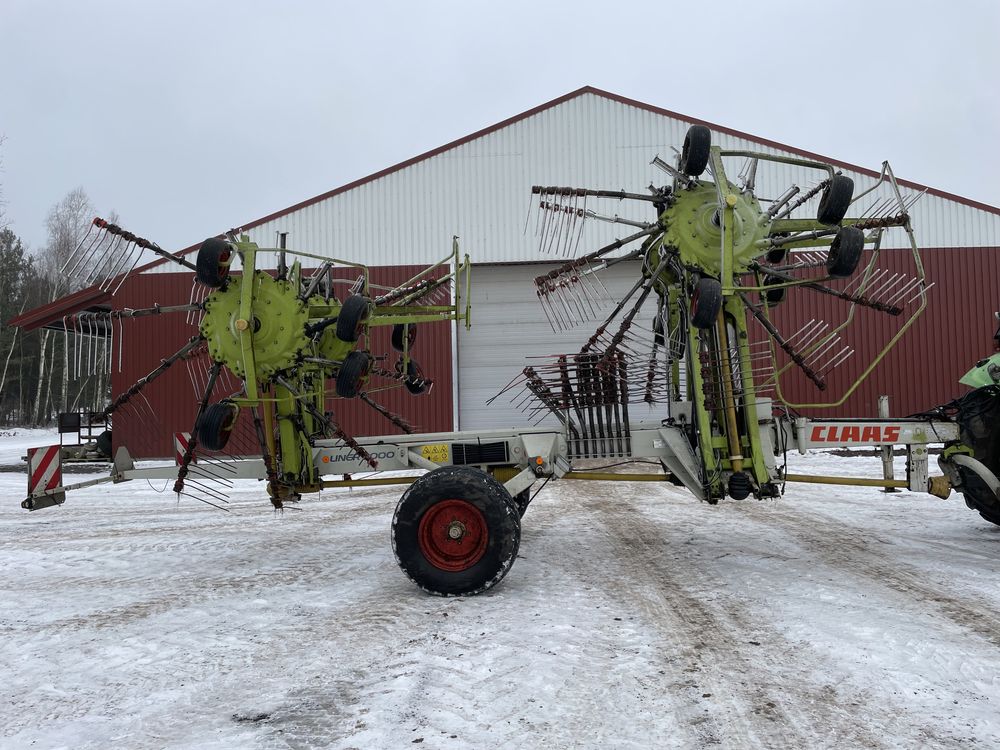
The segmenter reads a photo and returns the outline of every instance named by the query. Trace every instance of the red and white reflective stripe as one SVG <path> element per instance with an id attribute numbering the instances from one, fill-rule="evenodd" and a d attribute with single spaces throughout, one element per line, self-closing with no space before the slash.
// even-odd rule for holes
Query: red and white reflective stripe
<path id="1" fill-rule="evenodd" d="M 27 449 L 29 482 L 28 491 L 29 496 L 43 492 L 61 486 L 61 445 L 55 445 L 39 448 L 31 448 Z"/>
<path id="2" fill-rule="evenodd" d="M 178 432 L 174 434 L 175 461 L 176 465 L 181 465 L 185 453 L 188 447 L 191 437 L 191 433 L 187 432 Z M 192 462 L 196 462 L 195 456 L 192 456 Z"/>

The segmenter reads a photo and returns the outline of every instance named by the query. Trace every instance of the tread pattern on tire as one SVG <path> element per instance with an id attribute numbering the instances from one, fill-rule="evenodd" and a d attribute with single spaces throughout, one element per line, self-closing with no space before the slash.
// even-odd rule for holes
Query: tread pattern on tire
<path id="1" fill-rule="evenodd" d="M 520 540 L 520 520 L 515 502 L 500 482 L 489 474 L 469 466 L 446 466 L 419 477 L 405 492 L 397 505 L 392 522 L 392 549 L 401 570 L 420 588 L 432 594 L 443 596 L 474 595 L 492 588 L 505 577 L 516 559 Z M 476 563 L 465 570 L 455 572 L 443 570 L 432 565 L 421 552 L 418 537 L 418 528 L 422 516 L 436 503 L 451 499 L 461 499 L 475 506 L 485 517 L 489 534 L 486 551 Z"/>
<path id="2" fill-rule="evenodd" d="M 367 374 L 371 365 L 371 358 L 366 352 L 358 351 L 352 351 L 345 359 L 341 365 L 336 377 L 335 388 L 337 395 L 343 398 L 354 398 L 358 393 L 363 379 Z"/>
<path id="3" fill-rule="evenodd" d="M 338 339 L 348 342 L 354 342 L 358 340 L 360 333 L 359 328 L 362 322 L 367 319 L 369 311 L 369 299 L 361 295 L 351 295 L 344 302 L 339 311 L 335 331 Z"/>

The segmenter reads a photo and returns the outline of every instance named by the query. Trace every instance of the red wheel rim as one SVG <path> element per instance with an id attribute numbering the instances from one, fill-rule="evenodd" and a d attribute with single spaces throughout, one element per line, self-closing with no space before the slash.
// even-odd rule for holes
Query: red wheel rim
<path id="1" fill-rule="evenodd" d="M 224 280 L 228 277 L 229 267 L 228 263 L 231 252 L 227 249 L 220 254 L 218 262 L 218 273 L 220 280 Z"/>
<path id="2" fill-rule="evenodd" d="M 700 289 L 696 288 L 692 294 L 690 306 L 690 310 L 692 317 L 696 315 L 698 310 L 698 305 L 700 294 Z"/>
<path id="3" fill-rule="evenodd" d="M 451 572 L 463 571 L 475 565 L 484 555 L 489 537 L 486 521 L 480 510 L 466 500 L 448 499 L 436 503 L 425 512 L 420 521 L 418 529 L 418 543 L 421 552 L 428 561 L 437 568 Z"/>

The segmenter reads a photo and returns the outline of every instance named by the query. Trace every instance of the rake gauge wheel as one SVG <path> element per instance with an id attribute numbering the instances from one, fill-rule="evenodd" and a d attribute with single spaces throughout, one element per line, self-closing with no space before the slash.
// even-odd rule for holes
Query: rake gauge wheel
<path id="1" fill-rule="evenodd" d="M 765 275 L 764 287 L 775 287 L 765 291 L 764 295 L 766 302 L 769 307 L 773 307 L 783 302 L 787 295 L 787 287 L 777 286 L 784 283 L 784 279 L 773 275 Z"/>
<path id="2" fill-rule="evenodd" d="M 417 479 L 402 496 L 395 511 L 392 523 L 392 546 L 398 564 L 405 574 L 426 592 L 442 596 L 479 594 L 497 584 L 506 575 L 516 558 L 520 539 L 520 523 L 514 501 L 500 482 L 485 472 L 466 466 L 450 466 L 437 469 Z"/>
<path id="3" fill-rule="evenodd" d="M 371 358 L 366 352 L 352 351 L 344 360 L 338 372 L 335 383 L 335 388 L 337 395 L 343 398 L 352 398 L 357 395 L 364 379 L 368 374 L 371 364 Z"/>
<path id="4" fill-rule="evenodd" d="M 407 364 L 406 373 L 406 377 L 404 381 L 404 385 L 409 393 L 413 395 L 421 395 L 425 393 L 429 390 L 427 383 L 424 381 L 422 371 L 418 364 L 411 358 Z"/>
<path id="5" fill-rule="evenodd" d="M 199 248 L 196 260 L 196 277 L 199 282 L 211 288 L 218 288 L 225 282 L 228 277 L 232 251 L 232 247 L 226 242 L 218 238 L 209 238 L 204 241 Z"/>
<path id="6" fill-rule="evenodd" d="M 400 352 L 412 349 L 417 335 L 417 329 L 415 324 L 404 324 L 400 323 L 393 326 L 391 334 L 391 345 L 393 349 Z"/>
<path id="7" fill-rule="evenodd" d="M 854 273 L 861 259 L 865 243 L 864 234 L 861 230 L 853 226 L 845 226 L 840 229 L 834 239 L 829 250 L 826 265 L 829 276 L 836 278 L 844 278 Z"/>
<path id="8" fill-rule="evenodd" d="M 230 402 L 222 401 L 208 406 L 199 419 L 196 426 L 198 441 L 205 449 L 215 451 L 223 450 L 230 439 L 238 414 L 238 407 Z"/>
<path id="9" fill-rule="evenodd" d="M 696 177 L 704 172 L 708 164 L 710 154 L 711 138 L 711 132 L 707 127 L 700 125 L 693 125 L 688 130 L 683 144 L 679 167 L 680 171 L 689 176 Z"/>
<path id="10" fill-rule="evenodd" d="M 352 295 L 346 299 L 339 312 L 336 327 L 336 335 L 338 339 L 348 342 L 354 342 L 358 340 L 364 323 L 368 318 L 369 310 L 369 299 L 361 295 Z"/>
<path id="11" fill-rule="evenodd" d="M 690 306 L 690 324 L 695 327 L 701 329 L 709 328 L 714 325 L 723 303 L 721 283 L 717 280 L 710 278 L 700 278 L 697 283 L 691 297 Z"/>
<path id="12" fill-rule="evenodd" d="M 845 218 L 853 196 L 854 183 L 852 179 L 842 174 L 836 174 L 831 178 L 830 182 L 822 192 L 818 208 L 817 219 L 821 224 L 832 225 L 838 224 Z"/>

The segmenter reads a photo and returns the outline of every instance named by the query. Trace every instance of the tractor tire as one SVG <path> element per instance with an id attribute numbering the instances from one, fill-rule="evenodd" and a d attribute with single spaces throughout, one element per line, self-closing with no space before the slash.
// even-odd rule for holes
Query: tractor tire
<path id="1" fill-rule="evenodd" d="M 368 353 L 360 351 L 352 351 L 345 359 L 341 365 L 335 380 L 335 391 L 338 396 L 344 398 L 354 398 L 358 394 L 361 385 L 371 366 L 371 359 Z"/>
<path id="2" fill-rule="evenodd" d="M 98 453 L 107 458 L 112 458 L 112 430 L 105 430 L 96 438 L 96 448 Z"/>
<path id="3" fill-rule="evenodd" d="M 697 177 L 703 173 L 707 167 L 710 155 L 711 135 L 709 128 L 701 125 L 692 125 L 688 130 L 685 136 L 679 166 L 681 172 L 692 177 Z"/>
<path id="4" fill-rule="evenodd" d="M 845 278 L 854 273 L 861 259 L 864 248 L 865 240 L 863 231 L 853 226 L 845 226 L 840 229 L 834 239 L 829 250 L 826 263 L 828 274 L 834 278 Z"/>
<path id="5" fill-rule="evenodd" d="M 850 178 L 841 174 L 835 174 L 822 192 L 817 213 L 817 221 L 822 224 L 829 225 L 839 224 L 845 217 L 853 197 L 854 181 Z"/>
<path id="6" fill-rule="evenodd" d="M 407 351 L 412 350 L 417 334 L 417 329 L 416 324 L 395 324 L 392 329 L 391 336 L 391 345 L 393 349 L 400 352 L 404 352 L 404 346 Z"/>
<path id="7" fill-rule="evenodd" d="M 198 251 L 196 261 L 196 277 L 199 282 L 211 288 L 220 288 L 228 277 L 230 264 L 233 251 L 232 246 L 224 240 L 217 238 L 208 238 L 201 245 Z"/>
<path id="8" fill-rule="evenodd" d="M 369 299 L 361 295 L 352 295 L 347 298 L 339 311 L 336 326 L 336 337 L 342 341 L 349 342 L 357 342 L 364 323 L 367 319 L 369 312 Z"/>
<path id="9" fill-rule="evenodd" d="M 238 407 L 227 401 L 222 401 L 208 406 L 197 421 L 196 432 L 199 444 L 207 450 L 220 451 L 224 449 L 230 438 L 238 416 Z"/>
<path id="10" fill-rule="evenodd" d="M 474 595 L 487 590 L 501 581 L 508 572 L 516 559 L 520 538 L 520 522 L 514 500 L 498 480 L 476 468 L 465 466 L 449 466 L 436 469 L 417 479 L 401 497 L 392 519 L 392 547 L 397 562 L 403 572 L 424 591 L 441 596 Z"/>
<path id="11" fill-rule="evenodd" d="M 427 383 L 423 381 L 423 374 L 421 369 L 417 363 L 412 359 L 410 359 L 406 369 L 406 378 L 403 382 L 408 392 L 412 395 L 421 395 L 427 393 L 429 389 Z"/>
<path id="12" fill-rule="evenodd" d="M 705 329 L 715 325 L 723 301 L 721 283 L 715 279 L 704 277 L 699 280 L 691 297 L 690 310 L 690 325 L 700 329 Z"/>

